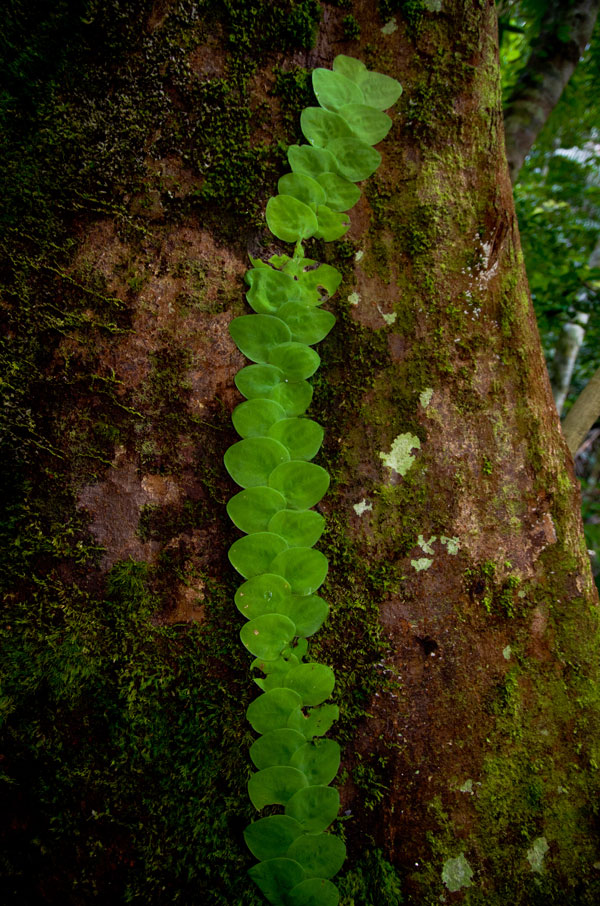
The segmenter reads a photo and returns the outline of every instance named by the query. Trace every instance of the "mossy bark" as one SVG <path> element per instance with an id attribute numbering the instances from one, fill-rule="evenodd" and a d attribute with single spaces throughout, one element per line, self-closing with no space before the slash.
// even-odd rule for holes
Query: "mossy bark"
<path id="1" fill-rule="evenodd" d="M 260 217 L 285 165 L 282 148 L 297 139 L 299 111 L 311 100 L 305 73 L 344 51 L 405 85 L 379 170 L 351 215 L 352 227 L 345 240 L 306 248 L 342 268 L 345 282 L 331 304 L 339 323 L 323 344 L 312 412 L 328 432 L 320 460 L 334 480 L 321 507 L 329 522 L 322 544 L 331 564 L 326 593 L 333 613 L 315 644 L 317 657 L 335 668 L 341 716 L 337 737 L 345 744 L 342 827 L 351 855 L 340 884 L 343 903 L 593 904 L 598 898 L 596 805 L 599 725 L 597 601 L 580 524 L 576 484 L 552 399 L 528 294 L 503 147 L 494 8 L 489 2 L 449 2 L 439 11 L 359 0 L 348 7 L 307 1 L 246 4 L 139 3 L 128 8 L 114 1 L 137 38 L 126 48 L 106 26 L 84 88 L 37 99 L 57 115 L 66 107 L 83 144 L 55 198 L 64 146 L 37 135 L 35 117 L 20 139 L 33 155 L 42 143 L 43 199 L 54 220 L 14 221 L 3 273 L 9 329 L 22 328 L 21 389 L 10 398 L 18 425 L 8 485 L 12 517 L 3 530 L 10 556 L 3 652 L 6 686 L 9 855 L 2 866 L 13 900 L 83 902 L 112 893 L 127 901 L 255 905 L 241 833 L 248 820 L 245 705 L 253 695 L 232 598 L 236 581 L 225 555 L 235 536 L 223 506 L 234 490 L 221 463 L 224 450 L 237 439 L 228 417 L 239 398 L 232 379 L 243 363 L 226 328 L 242 312 L 247 256 L 275 252 Z M 108 141 L 117 157 L 109 173 L 97 171 Z"/>

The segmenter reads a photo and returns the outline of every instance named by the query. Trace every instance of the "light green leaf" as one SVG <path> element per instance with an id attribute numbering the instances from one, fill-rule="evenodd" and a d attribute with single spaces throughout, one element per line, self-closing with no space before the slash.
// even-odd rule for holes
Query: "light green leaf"
<path id="1" fill-rule="evenodd" d="M 279 728 L 259 737 L 252 745 L 249 752 L 252 761 L 259 770 L 275 765 L 288 765 L 292 756 L 299 748 L 306 745 L 305 737 L 298 731 L 288 728 Z M 301 765 L 294 765 L 297 769 L 302 770 Z"/>
<path id="2" fill-rule="evenodd" d="M 298 822 L 286 815 L 275 815 L 262 818 L 250 824 L 244 831 L 244 837 L 246 844 L 253 855 L 260 860 L 266 860 L 284 856 L 291 843 L 303 834 L 302 827 Z"/>
<path id="3" fill-rule="evenodd" d="M 256 364 L 244 367 L 236 374 L 234 380 L 238 389 L 247 399 L 262 398 L 266 398 L 273 387 L 277 386 L 280 382 L 284 380 L 284 375 L 281 370 L 272 365 L 262 365 Z"/>
<path id="4" fill-rule="evenodd" d="M 331 727 L 333 723 L 339 719 L 339 706 L 331 704 L 325 704 L 318 707 L 310 709 L 307 715 L 304 713 L 301 707 L 297 707 L 288 715 L 287 726 L 297 730 L 303 734 L 307 739 L 311 739 L 316 736 L 323 736 Z"/>
<path id="5" fill-rule="evenodd" d="M 276 314 L 281 305 L 288 301 L 304 301 L 308 294 L 293 277 L 280 271 L 269 268 L 267 269 L 254 269 L 249 272 L 250 291 L 246 294 L 246 298 L 251 307 L 258 313 L 267 314 Z"/>
<path id="6" fill-rule="evenodd" d="M 247 533 L 273 531 L 269 527 L 270 519 L 281 510 L 286 511 L 286 501 L 281 493 L 272 488 L 265 486 L 255 486 L 241 491 L 229 500 L 227 507 L 227 512 L 233 523 L 242 531 Z"/>
<path id="7" fill-rule="evenodd" d="M 287 543 L 282 537 L 270 532 L 257 532 L 245 536 L 234 542 L 231 546 L 228 553 L 229 559 L 234 567 L 244 578 L 248 579 L 261 574 L 272 572 L 279 575 L 281 570 L 270 570 L 269 568 L 279 553 L 287 549 Z"/>
<path id="8" fill-rule="evenodd" d="M 285 675 L 284 684 L 286 688 L 291 688 L 302 696 L 303 706 L 314 706 L 320 704 L 331 695 L 335 684 L 335 678 L 332 670 L 328 666 L 316 663 L 300 664 L 290 669 Z M 264 617 L 259 619 L 268 619 Z"/>
<path id="9" fill-rule="evenodd" d="M 271 426 L 268 431 L 268 436 L 272 437 L 288 448 L 291 460 L 310 460 L 316 455 L 322 443 L 324 434 L 323 428 L 314 420 L 303 418 L 290 418 L 281 420 Z"/>
<path id="10" fill-rule="evenodd" d="M 229 326 L 229 332 L 240 351 L 248 358 L 261 364 L 267 364 L 269 352 L 274 346 L 291 340 L 291 333 L 287 325 L 282 321 L 274 316 L 258 314 L 241 316 L 232 320 Z"/>
<path id="11" fill-rule="evenodd" d="M 279 728 L 286 727 L 292 712 L 301 706 L 302 700 L 299 694 L 290 689 L 280 688 L 262 694 L 249 705 L 246 715 L 248 721 L 256 732 L 262 735 Z"/>
<path id="12" fill-rule="evenodd" d="M 273 515 L 269 523 L 268 530 L 281 535 L 287 542 L 290 547 L 311 547 L 318 541 L 325 527 L 325 518 L 314 510 L 296 510 L 282 509 Z"/>
<path id="13" fill-rule="evenodd" d="M 317 67 L 312 74 L 312 84 L 315 95 L 320 105 L 335 112 L 338 108 L 350 103 L 363 104 L 364 100 L 363 94 L 357 84 L 341 73 Z"/>
<path id="14" fill-rule="evenodd" d="M 341 754 L 339 744 L 333 740 L 327 739 L 307 743 L 295 749 L 289 759 L 289 763 L 303 772 L 307 778 L 309 785 L 329 785 L 339 770 Z"/>
<path id="15" fill-rule="evenodd" d="M 311 206 L 325 202 L 325 194 L 323 189 L 317 181 L 311 177 L 304 174 L 296 173 L 292 172 L 281 177 L 278 182 L 278 190 L 279 194 L 293 196 L 305 204 Z"/>
<path id="16" fill-rule="evenodd" d="M 269 485 L 268 478 L 277 465 L 289 460 L 289 453 L 286 447 L 271 438 L 261 437 L 250 437 L 236 443 L 229 447 L 224 456 L 224 463 L 227 470 L 235 482 L 244 488 Z"/>
<path id="17" fill-rule="evenodd" d="M 285 410 L 275 401 L 257 398 L 239 404 L 232 413 L 232 422 L 238 434 L 244 438 L 254 436 L 266 436 L 270 427 L 280 420 L 285 419 L 286 415 Z"/>
<path id="18" fill-rule="evenodd" d="M 376 144 L 387 135 L 392 125 L 392 120 L 388 115 L 365 104 L 349 104 L 340 109 L 339 113 L 346 121 L 357 138 L 370 145 Z"/>
<path id="19" fill-rule="evenodd" d="M 293 593 L 297 595 L 312 595 L 325 580 L 328 569 L 328 562 L 326 557 L 319 551 L 306 547 L 295 547 L 281 551 L 271 562 L 271 571 L 282 576 L 290 583 Z M 316 704 L 314 701 L 308 704 Z"/>
<path id="20" fill-rule="evenodd" d="M 330 834 L 320 833 L 322 834 L 298 835 L 294 837 L 287 852 L 287 856 L 301 864 L 308 877 L 313 878 L 331 878 L 341 869 L 346 857 L 346 848 L 343 842 L 337 837 Z M 294 833 L 297 825 L 293 824 Z"/>
<path id="21" fill-rule="evenodd" d="M 291 596 L 291 586 L 283 577 L 271 574 L 263 574 L 252 578 L 239 587 L 235 594 L 235 603 L 239 611 L 246 617 L 252 619 L 267 613 L 277 612 L 285 600 Z"/>
<path id="22" fill-rule="evenodd" d="M 322 148 L 329 146 L 335 140 L 342 140 L 353 137 L 352 130 L 344 119 L 337 114 L 319 107 L 308 107 L 301 112 L 300 121 L 302 132 L 311 145 Z"/>
<path id="23" fill-rule="evenodd" d="M 323 173 L 316 178 L 326 192 L 326 205 L 333 211 L 340 212 L 350 210 L 356 203 L 360 197 L 360 189 L 353 183 L 338 174 L 330 173 Z"/>
<path id="24" fill-rule="evenodd" d="M 273 906 L 287 906 L 287 899 L 285 899 L 285 892 L 298 885 L 305 875 L 299 864 L 284 858 L 277 858 L 261 862 L 251 868 L 248 873 L 261 890 L 264 895 Z"/>
<path id="25" fill-rule="evenodd" d="M 297 791 L 288 801 L 285 808 L 285 813 L 299 821 L 307 833 L 318 833 L 325 830 L 337 816 L 339 809 L 339 792 L 331 787 L 318 785 L 319 786 L 307 786 Z"/>
<path id="26" fill-rule="evenodd" d="M 288 324 L 292 333 L 292 340 L 308 345 L 312 345 L 321 341 L 330 331 L 335 323 L 335 316 L 329 312 L 313 308 L 294 302 L 287 302 L 279 309 L 278 316 Z"/>
<path id="27" fill-rule="evenodd" d="M 339 270 L 332 266 L 327 264 L 321 264 L 317 267 L 312 267 L 305 270 L 299 275 L 298 279 L 304 286 L 316 289 L 322 294 L 324 290 L 327 297 L 331 297 L 337 290 L 342 280 L 342 275 Z M 325 300 L 323 297 L 320 302 Z"/>
<path id="28" fill-rule="evenodd" d="M 290 195 L 278 195 L 268 200 L 265 213 L 267 224 L 271 232 L 278 238 L 287 242 L 296 242 L 300 239 L 306 239 L 313 235 L 317 227 L 315 214 L 307 205 Z"/>
<path id="29" fill-rule="evenodd" d="M 315 178 L 320 174 L 326 172 L 336 172 L 336 164 L 335 159 L 331 153 L 324 149 L 311 146 L 303 146 L 293 145 L 288 148 L 288 159 L 293 172 L 302 174 Z"/>
<path id="30" fill-rule="evenodd" d="M 301 509 L 309 509 L 318 503 L 327 491 L 330 479 L 326 470 L 312 463 L 302 462 L 289 462 L 277 466 L 270 475 L 268 484 L 281 492 L 286 499 L 290 508 Z"/>
<path id="31" fill-rule="evenodd" d="M 314 634 L 321 626 L 329 614 L 329 607 L 323 599 L 316 595 L 304 596 L 294 595 L 286 598 L 278 607 L 278 611 L 289 617 L 296 624 L 296 634 L 300 637 L 305 638 Z"/>
<path id="32" fill-rule="evenodd" d="M 361 61 L 352 57 L 341 54 L 336 56 L 333 62 L 333 71 L 340 73 L 357 84 L 362 75 L 367 72 L 365 64 Z"/>
<path id="33" fill-rule="evenodd" d="M 306 777 L 297 769 L 287 766 L 275 765 L 264 769 L 252 775 L 248 783 L 248 791 L 250 799 L 258 811 L 268 805 L 276 804 L 285 805 L 296 792 L 307 786 Z"/>
<path id="34" fill-rule="evenodd" d="M 381 111 L 388 109 L 397 101 L 402 92 L 402 85 L 396 80 L 383 74 L 375 72 L 364 72 L 360 75 L 358 83 L 363 93 L 364 99 L 364 103 Z"/>
<path id="35" fill-rule="evenodd" d="M 306 380 L 292 382 L 284 382 L 273 388 L 269 393 L 269 397 L 279 403 L 285 410 L 288 417 L 303 415 L 312 401 L 313 391 L 313 387 Z"/>
<path id="36" fill-rule="evenodd" d="M 349 138 L 341 140 L 336 140 L 327 146 L 335 158 L 339 173 L 347 179 L 353 182 L 357 182 L 365 179 L 372 175 L 381 163 L 381 155 L 369 145 L 356 138 Z"/>
<path id="37" fill-rule="evenodd" d="M 339 239 L 347 232 L 350 227 L 350 218 L 346 213 L 336 212 L 324 205 L 318 205 L 317 210 L 318 227 L 314 237 L 326 241 L 333 241 Z"/>
<path id="38" fill-rule="evenodd" d="M 316 351 L 302 343 L 290 341 L 271 348 L 269 352 L 269 363 L 274 365 L 283 371 L 286 379 L 293 382 L 305 379 L 313 375 L 319 367 L 320 358 Z"/>

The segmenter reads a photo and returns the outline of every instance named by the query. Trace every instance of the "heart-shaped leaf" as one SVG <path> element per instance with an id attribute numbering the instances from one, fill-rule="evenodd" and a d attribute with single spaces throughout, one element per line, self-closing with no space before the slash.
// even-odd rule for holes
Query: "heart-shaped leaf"
<path id="1" fill-rule="evenodd" d="M 285 855 L 301 864 L 308 877 L 313 878 L 331 878 L 341 869 L 346 857 L 346 848 L 343 842 L 337 837 L 330 834 L 320 833 L 322 834 L 298 835 L 293 839 Z M 292 829 L 296 831 L 296 823 Z M 290 838 L 288 833 L 286 838 Z"/>
<path id="2" fill-rule="evenodd" d="M 278 180 L 278 193 L 286 195 L 290 195 L 310 206 L 320 204 L 325 202 L 325 193 L 321 185 L 315 179 L 305 174 L 293 173 L 285 174 Z"/>
<path id="3" fill-rule="evenodd" d="M 248 721 L 256 732 L 262 735 L 279 728 L 286 727 L 293 711 L 301 706 L 302 700 L 300 695 L 291 689 L 280 688 L 262 694 L 249 705 L 246 715 Z"/>
<path id="4" fill-rule="evenodd" d="M 336 56 L 333 62 L 333 71 L 341 74 L 358 84 L 361 77 L 367 72 L 366 66 L 361 60 L 341 54 Z"/>
<path id="5" fill-rule="evenodd" d="M 381 111 L 388 109 L 396 102 L 402 93 L 402 86 L 398 81 L 381 73 L 367 71 L 360 74 L 358 83 L 362 91 L 364 98 L 364 103 Z"/>
<path id="6" fill-rule="evenodd" d="M 256 364 L 244 367 L 236 374 L 234 380 L 238 389 L 247 399 L 262 398 L 266 398 L 271 390 L 284 380 L 284 375 L 282 371 L 274 366 L 265 364 L 261 365 Z"/>
<path id="7" fill-rule="evenodd" d="M 249 620 L 265 614 L 279 611 L 283 602 L 291 595 L 291 586 L 283 577 L 272 574 L 262 574 L 250 579 L 238 588 L 235 595 L 235 603 L 239 611 Z"/>
<path id="8" fill-rule="evenodd" d="M 308 548 L 313 546 L 319 539 L 324 529 L 325 521 L 322 515 L 313 510 L 298 510 L 282 509 L 273 515 L 268 526 L 268 530 L 280 535 L 285 539 L 290 547 L 299 547 Z"/>
<path id="9" fill-rule="evenodd" d="M 301 824 L 308 834 L 323 832 L 337 816 L 339 809 L 339 792 L 331 787 L 318 785 L 319 786 L 308 786 L 298 790 L 288 801 L 285 808 L 285 813 L 294 818 Z"/>
<path id="10" fill-rule="evenodd" d="M 329 332 L 335 323 L 335 316 L 329 312 L 314 308 L 309 308 L 305 305 L 293 302 L 287 302 L 279 309 L 278 316 L 288 324 L 292 333 L 292 340 L 308 345 L 312 345 L 321 341 Z"/>
<path id="11" fill-rule="evenodd" d="M 298 279 L 304 286 L 317 289 L 321 295 L 324 291 L 327 297 L 331 297 L 337 290 L 342 280 L 342 275 L 339 270 L 332 266 L 327 264 L 322 264 L 317 267 L 306 268 L 303 272 L 299 274 Z M 321 298 L 319 304 L 325 299 Z"/>
<path id="12" fill-rule="evenodd" d="M 338 906 L 339 900 L 339 892 L 337 888 L 331 881 L 320 878 L 308 878 L 287 892 L 286 906 Z M 275 904 L 274 900 L 270 901 Z"/>
<path id="13" fill-rule="evenodd" d="M 331 150 L 328 146 L 334 141 L 353 137 L 353 133 L 350 127 L 342 117 L 331 111 L 318 107 L 308 107 L 301 112 L 300 121 L 302 132 L 311 145 Z M 336 157 L 335 152 L 331 152 Z"/>
<path id="14" fill-rule="evenodd" d="M 266 206 L 265 217 L 270 231 L 278 238 L 287 242 L 296 242 L 300 239 L 306 239 L 313 235 L 317 227 L 316 217 L 310 207 L 292 196 L 286 195 L 278 195 L 269 199 Z"/>
<path id="15" fill-rule="evenodd" d="M 316 351 L 302 343 L 289 341 L 273 347 L 269 350 L 269 362 L 282 370 L 286 380 L 294 382 L 305 379 L 313 375 L 319 367 L 320 358 Z"/>
<path id="16" fill-rule="evenodd" d="M 325 494 L 329 486 L 329 476 L 325 469 L 312 463 L 295 461 L 287 463 L 283 463 L 275 468 L 269 477 L 268 484 L 281 492 L 288 502 L 288 507 L 298 509 L 309 509 L 317 504 Z"/>
<path id="17" fill-rule="evenodd" d="M 265 437 L 251 437 L 240 441 L 228 448 L 224 456 L 224 462 L 227 470 L 235 482 L 243 488 L 268 485 L 268 476 L 273 472 L 277 465 L 290 459 L 288 449 L 274 439 Z"/>
<path id="18" fill-rule="evenodd" d="M 331 173 L 324 173 L 316 177 L 326 193 L 326 199 L 325 203 L 332 211 L 339 212 L 349 211 L 356 203 L 360 196 L 360 189 L 352 182 L 337 174 Z"/>
<path id="19" fill-rule="evenodd" d="M 318 228 L 315 232 L 315 238 L 323 239 L 325 241 L 333 241 L 342 237 L 348 230 L 350 226 L 350 219 L 347 214 L 333 211 L 325 205 L 319 205 L 317 209 Z"/>
<path id="20" fill-rule="evenodd" d="M 339 744 L 333 740 L 325 739 L 315 743 L 311 742 L 295 749 L 289 759 L 289 763 L 303 772 L 307 778 L 309 785 L 328 785 L 335 777 L 339 768 L 341 754 Z"/>
<path id="21" fill-rule="evenodd" d="M 288 597 L 278 606 L 278 611 L 286 615 L 295 623 L 297 636 L 304 638 L 313 635 L 321 626 L 328 616 L 329 608 L 327 604 L 323 599 L 316 595 L 304 596 L 293 595 Z"/>
<path id="22" fill-rule="evenodd" d="M 328 571 L 328 562 L 326 557 L 319 551 L 306 547 L 297 547 L 283 550 L 270 562 L 271 572 L 282 575 L 290 584 L 295 595 L 311 595 L 318 589 L 325 579 Z"/>
<path id="23" fill-rule="evenodd" d="M 357 182 L 365 179 L 372 175 L 381 163 L 381 155 L 372 147 L 356 138 L 348 138 L 346 139 L 333 141 L 328 145 L 328 149 L 334 155 L 339 173 L 347 179 L 353 182 Z"/>
<path id="24" fill-rule="evenodd" d="M 272 425 L 286 417 L 285 410 L 277 402 L 266 399 L 252 399 L 238 405 L 232 413 L 232 422 L 238 434 L 244 438 L 254 436 L 265 436 Z"/>
<path id="25" fill-rule="evenodd" d="M 303 706 L 314 706 L 320 704 L 331 695 L 335 684 L 335 679 L 332 669 L 325 665 L 316 663 L 300 664 L 290 669 L 285 676 L 284 687 L 293 689 L 302 696 Z"/>
<path id="26" fill-rule="evenodd" d="M 312 401 L 313 391 L 313 387 L 304 380 L 293 382 L 284 382 L 273 388 L 269 393 L 269 397 L 279 403 L 286 410 L 286 415 L 290 417 L 304 414 Z"/>
<path id="27" fill-rule="evenodd" d="M 274 906 L 287 906 L 286 892 L 298 885 L 304 876 L 304 872 L 299 864 L 291 860 L 283 858 L 277 858 L 261 862 L 249 869 L 248 874 L 261 890 L 265 897 Z"/>
<path id="28" fill-rule="evenodd" d="M 228 553 L 229 559 L 233 566 L 246 579 L 265 573 L 273 572 L 278 575 L 281 570 L 270 570 L 269 568 L 279 553 L 287 549 L 287 543 L 281 536 L 268 532 L 256 532 L 245 536 L 232 543 Z"/>
<path id="29" fill-rule="evenodd" d="M 246 844 L 254 856 L 260 860 L 266 860 L 284 856 L 291 843 L 297 838 L 303 835 L 302 827 L 298 822 L 286 815 L 275 815 L 262 818 L 250 824 L 244 831 L 244 837 Z M 307 858 L 307 864 L 311 861 Z"/>
<path id="30" fill-rule="evenodd" d="M 240 350 L 247 358 L 262 364 L 267 364 L 270 350 L 277 345 L 291 340 L 291 333 L 287 325 L 276 317 L 268 315 L 245 315 L 233 319 L 229 327 L 229 331 L 234 341 Z"/>
<path id="31" fill-rule="evenodd" d="M 320 173 L 329 172 L 336 172 L 337 170 L 335 159 L 330 152 L 324 149 L 311 146 L 305 146 L 293 145 L 288 148 L 287 154 L 290 165 L 293 172 L 303 174 L 315 179 Z"/>
<path id="32" fill-rule="evenodd" d="M 248 791 L 250 799 L 258 811 L 267 805 L 276 804 L 285 805 L 296 792 L 307 786 L 307 781 L 302 772 L 289 766 L 276 765 L 260 771 L 252 775 L 248 783 Z"/>
<path id="33" fill-rule="evenodd" d="M 292 756 L 300 747 L 306 745 L 305 739 L 300 732 L 289 728 L 281 728 L 272 731 L 258 738 L 251 747 L 249 754 L 256 767 L 260 770 L 275 765 L 288 765 Z M 294 765 L 301 771 L 301 765 Z"/>
<path id="34" fill-rule="evenodd" d="M 341 73 L 317 67 L 312 74 L 312 83 L 315 96 L 322 107 L 335 111 L 339 108 L 350 103 L 363 104 L 364 100 L 362 92 L 357 84 Z"/>
<path id="35" fill-rule="evenodd" d="M 286 501 L 282 494 L 274 489 L 264 486 L 258 486 L 242 490 L 227 503 L 227 512 L 233 523 L 242 531 L 248 533 L 274 531 L 268 528 L 270 521 L 275 514 L 286 508 Z"/>
<path id="36" fill-rule="evenodd" d="M 388 115 L 365 104 L 349 104 L 339 109 L 339 115 L 344 118 L 357 138 L 369 145 L 377 144 L 387 135 L 392 125 L 392 120 Z"/>
<path id="37" fill-rule="evenodd" d="M 309 740 L 316 736 L 323 736 L 339 718 L 339 706 L 331 704 L 324 704 L 320 706 L 310 709 L 307 715 L 304 713 L 301 707 L 297 707 L 288 715 L 287 726 L 297 730 L 301 733 Z"/>
<path id="38" fill-rule="evenodd" d="M 323 428 L 316 421 L 305 418 L 285 418 L 271 425 L 267 435 L 274 438 L 288 448 L 291 460 L 311 460 L 317 453 L 322 443 L 324 434 Z"/>

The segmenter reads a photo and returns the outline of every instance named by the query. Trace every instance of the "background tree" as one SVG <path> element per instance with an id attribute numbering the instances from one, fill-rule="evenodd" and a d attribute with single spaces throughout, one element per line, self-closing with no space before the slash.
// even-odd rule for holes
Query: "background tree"
<path id="1" fill-rule="evenodd" d="M 2 279 L 5 487 L 2 664 L 4 838 L 2 872 L 7 901 L 80 903 L 100 898 L 157 903 L 256 904 L 240 834 L 250 816 L 245 793 L 248 682 L 232 601 L 235 581 L 225 555 L 234 535 L 223 506 L 233 491 L 220 459 L 235 437 L 228 415 L 238 399 L 232 379 L 242 362 L 226 330 L 232 316 L 242 313 L 247 254 L 271 253 L 260 211 L 284 167 L 284 148 L 298 137 L 298 111 L 311 101 L 307 72 L 344 51 L 400 79 L 405 88 L 380 170 L 352 215 L 352 231 L 331 252 L 316 242 L 310 252 L 343 268 L 345 280 L 332 306 L 339 324 L 324 343 L 312 414 L 328 428 L 322 461 L 336 481 L 324 504 L 332 619 L 320 638 L 319 659 L 335 666 L 342 717 L 338 737 L 346 749 L 341 826 L 352 854 L 340 883 L 344 903 L 591 904 L 597 902 L 597 602 L 578 514 L 578 496 L 550 392 L 528 296 L 504 152 L 494 8 L 486 2 L 333 5 L 309 0 L 278 2 L 73 2 L 56 5 L 10 3 L 4 29 L 2 117 L 4 225 Z"/>

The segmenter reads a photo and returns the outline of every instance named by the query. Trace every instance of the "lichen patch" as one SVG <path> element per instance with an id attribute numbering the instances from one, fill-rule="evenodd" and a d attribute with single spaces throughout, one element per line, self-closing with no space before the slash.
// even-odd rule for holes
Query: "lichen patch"
<path id="1" fill-rule="evenodd" d="M 389 453 L 380 452 L 379 457 L 387 468 L 401 476 L 405 475 L 413 464 L 415 457 L 411 451 L 420 449 L 421 445 L 420 440 L 414 435 L 407 433 L 398 436 L 394 439 Z"/>

